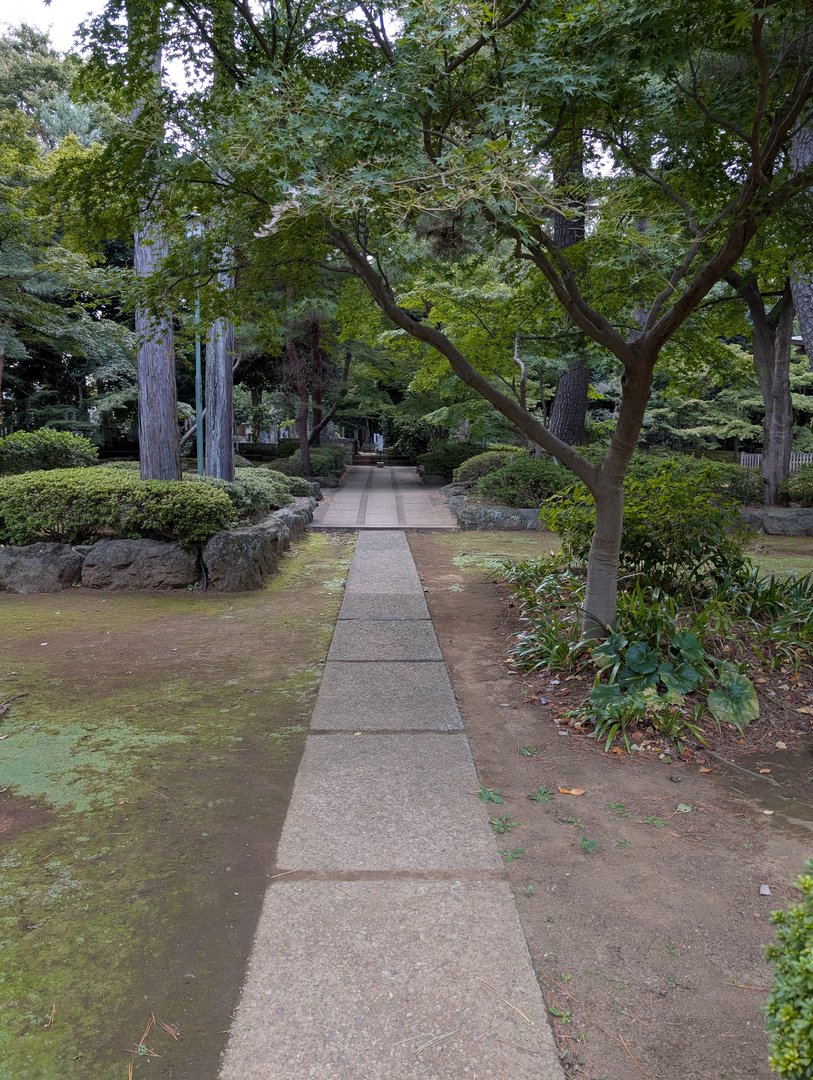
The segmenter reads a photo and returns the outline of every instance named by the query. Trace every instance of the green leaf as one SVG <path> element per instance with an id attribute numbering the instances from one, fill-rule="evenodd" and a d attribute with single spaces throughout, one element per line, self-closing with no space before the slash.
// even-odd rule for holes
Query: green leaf
<path id="1" fill-rule="evenodd" d="M 658 669 L 658 657 L 656 652 L 644 642 L 635 642 L 627 649 L 624 659 L 627 666 L 633 671 L 639 674 L 652 674 Z"/>
<path id="2" fill-rule="evenodd" d="M 676 649 L 682 656 L 687 661 L 691 663 L 697 663 L 703 660 L 704 654 L 703 646 L 699 638 L 695 634 L 687 632 L 680 632 L 672 639 L 671 648 Z"/>
<path id="3" fill-rule="evenodd" d="M 702 677 L 698 671 L 689 664 L 674 664 L 669 661 L 660 665 L 658 672 L 661 681 L 668 690 L 684 695 L 696 689 L 702 682 Z"/>
<path id="4" fill-rule="evenodd" d="M 719 687 L 709 693 L 707 702 L 711 714 L 718 723 L 728 723 L 740 729 L 759 717 L 759 703 L 753 683 L 744 675 L 726 672 Z"/>

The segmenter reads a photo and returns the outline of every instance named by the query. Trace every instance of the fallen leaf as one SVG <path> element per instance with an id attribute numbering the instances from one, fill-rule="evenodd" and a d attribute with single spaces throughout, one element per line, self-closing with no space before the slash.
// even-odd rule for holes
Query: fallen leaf
<path id="1" fill-rule="evenodd" d="M 559 793 L 564 794 L 576 796 L 580 796 L 585 794 L 586 789 L 578 788 L 571 788 L 559 787 L 558 789 Z"/>
<path id="2" fill-rule="evenodd" d="M 787 749 L 787 744 L 783 741 L 780 740 L 775 743 L 775 747 L 778 749 L 783 750 Z"/>
<path id="3" fill-rule="evenodd" d="M 759 771 L 760 774 L 769 774 L 773 771 L 772 770 L 771 768 L 760 768 Z"/>
<path id="4" fill-rule="evenodd" d="M 681 813 L 691 813 L 694 809 L 692 805 L 687 803 L 682 803 L 677 806 L 677 811 Z"/>
<path id="5" fill-rule="evenodd" d="M 773 810 L 763 810 L 762 813 L 767 816 L 773 816 L 774 812 Z"/>
<path id="6" fill-rule="evenodd" d="M 702 774 L 707 774 L 711 772 L 711 768 L 707 767 L 701 767 L 698 771 Z"/>
<path id="7" fill-rule="evenodd" d="M 796 712 L 800 714 L 813 716 L 813 706 L 805 706 L 796 709 Z"/>

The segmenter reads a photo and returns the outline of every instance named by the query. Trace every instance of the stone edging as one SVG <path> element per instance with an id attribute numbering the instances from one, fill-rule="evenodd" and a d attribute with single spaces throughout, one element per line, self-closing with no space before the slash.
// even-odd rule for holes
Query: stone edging
<path id="1" fill-rule="evenodd" d="M 57 592 L 75 586 L 106 590 L 186 589 L 200 583 L 214 591 L 241 592 L 260 588 L 275 569 L 280 556 L 294 540 L 303 535 L 312 519 L 317 500 L 314 496 L 293 499 L 291 504 L 276 511 L 257 524 L 215 533 L 202 548 L 183 549 L 179 543 L 142 539 L 131 540 L 121 539 L 102 540 L 92 545 L 73 545 L 45 542 L 21 547 L 0 546 L 0 592 L 24 594 Z"/>
<path id="2" fill-rule="evenodd" d="M 751 530 L 769 535 L 784 536 L 813 536 L 813 508 L 789 507 L 773 507 L 769 508 L 745 508 L 740 513 L 740 521 Z"/>
<path id="3" fill-rule="evenodd" d="M 473 501 L 464 493 L 466 485 L 452 484 L 447 486 L 442 490 L 451 511 L 461 529 L 490 531 L 499 530 L 515 531 L 522 530 L 541 530 L 542 526 L 539 520 L 539 508 L 517 508 Z"/>

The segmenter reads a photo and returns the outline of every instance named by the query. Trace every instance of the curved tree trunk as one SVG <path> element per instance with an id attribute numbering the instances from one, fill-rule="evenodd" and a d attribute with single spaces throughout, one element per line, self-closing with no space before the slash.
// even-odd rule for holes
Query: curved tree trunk
<path id="1" fill-rule="evenodd" d="M 309 438 L 309 445 L 318 447 L 321 443 L 321 433 L 324 427 L 323 420 L 323 406 L 322 402 L 323 380 L 324 374 L 320 335 L 320 325 L 318 316 L 314 315 L 310 326 L 312 359 L 311 371 L 312 397 L 312 432 Z"/>

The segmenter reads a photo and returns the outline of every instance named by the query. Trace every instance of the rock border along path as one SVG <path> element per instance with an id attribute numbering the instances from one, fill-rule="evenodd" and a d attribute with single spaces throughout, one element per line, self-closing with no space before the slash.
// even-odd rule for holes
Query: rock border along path
<path id="1" fill-rule="evenodd" d="M 554 1080 L 564 1077 L 487 810 L 475 796 L 478 785 L 472 756 L 404 532 L 361 532 L 348 577 L 347 587 L 259 923 L 245 983 L 225 1055 L 221 1080 Z"/>

